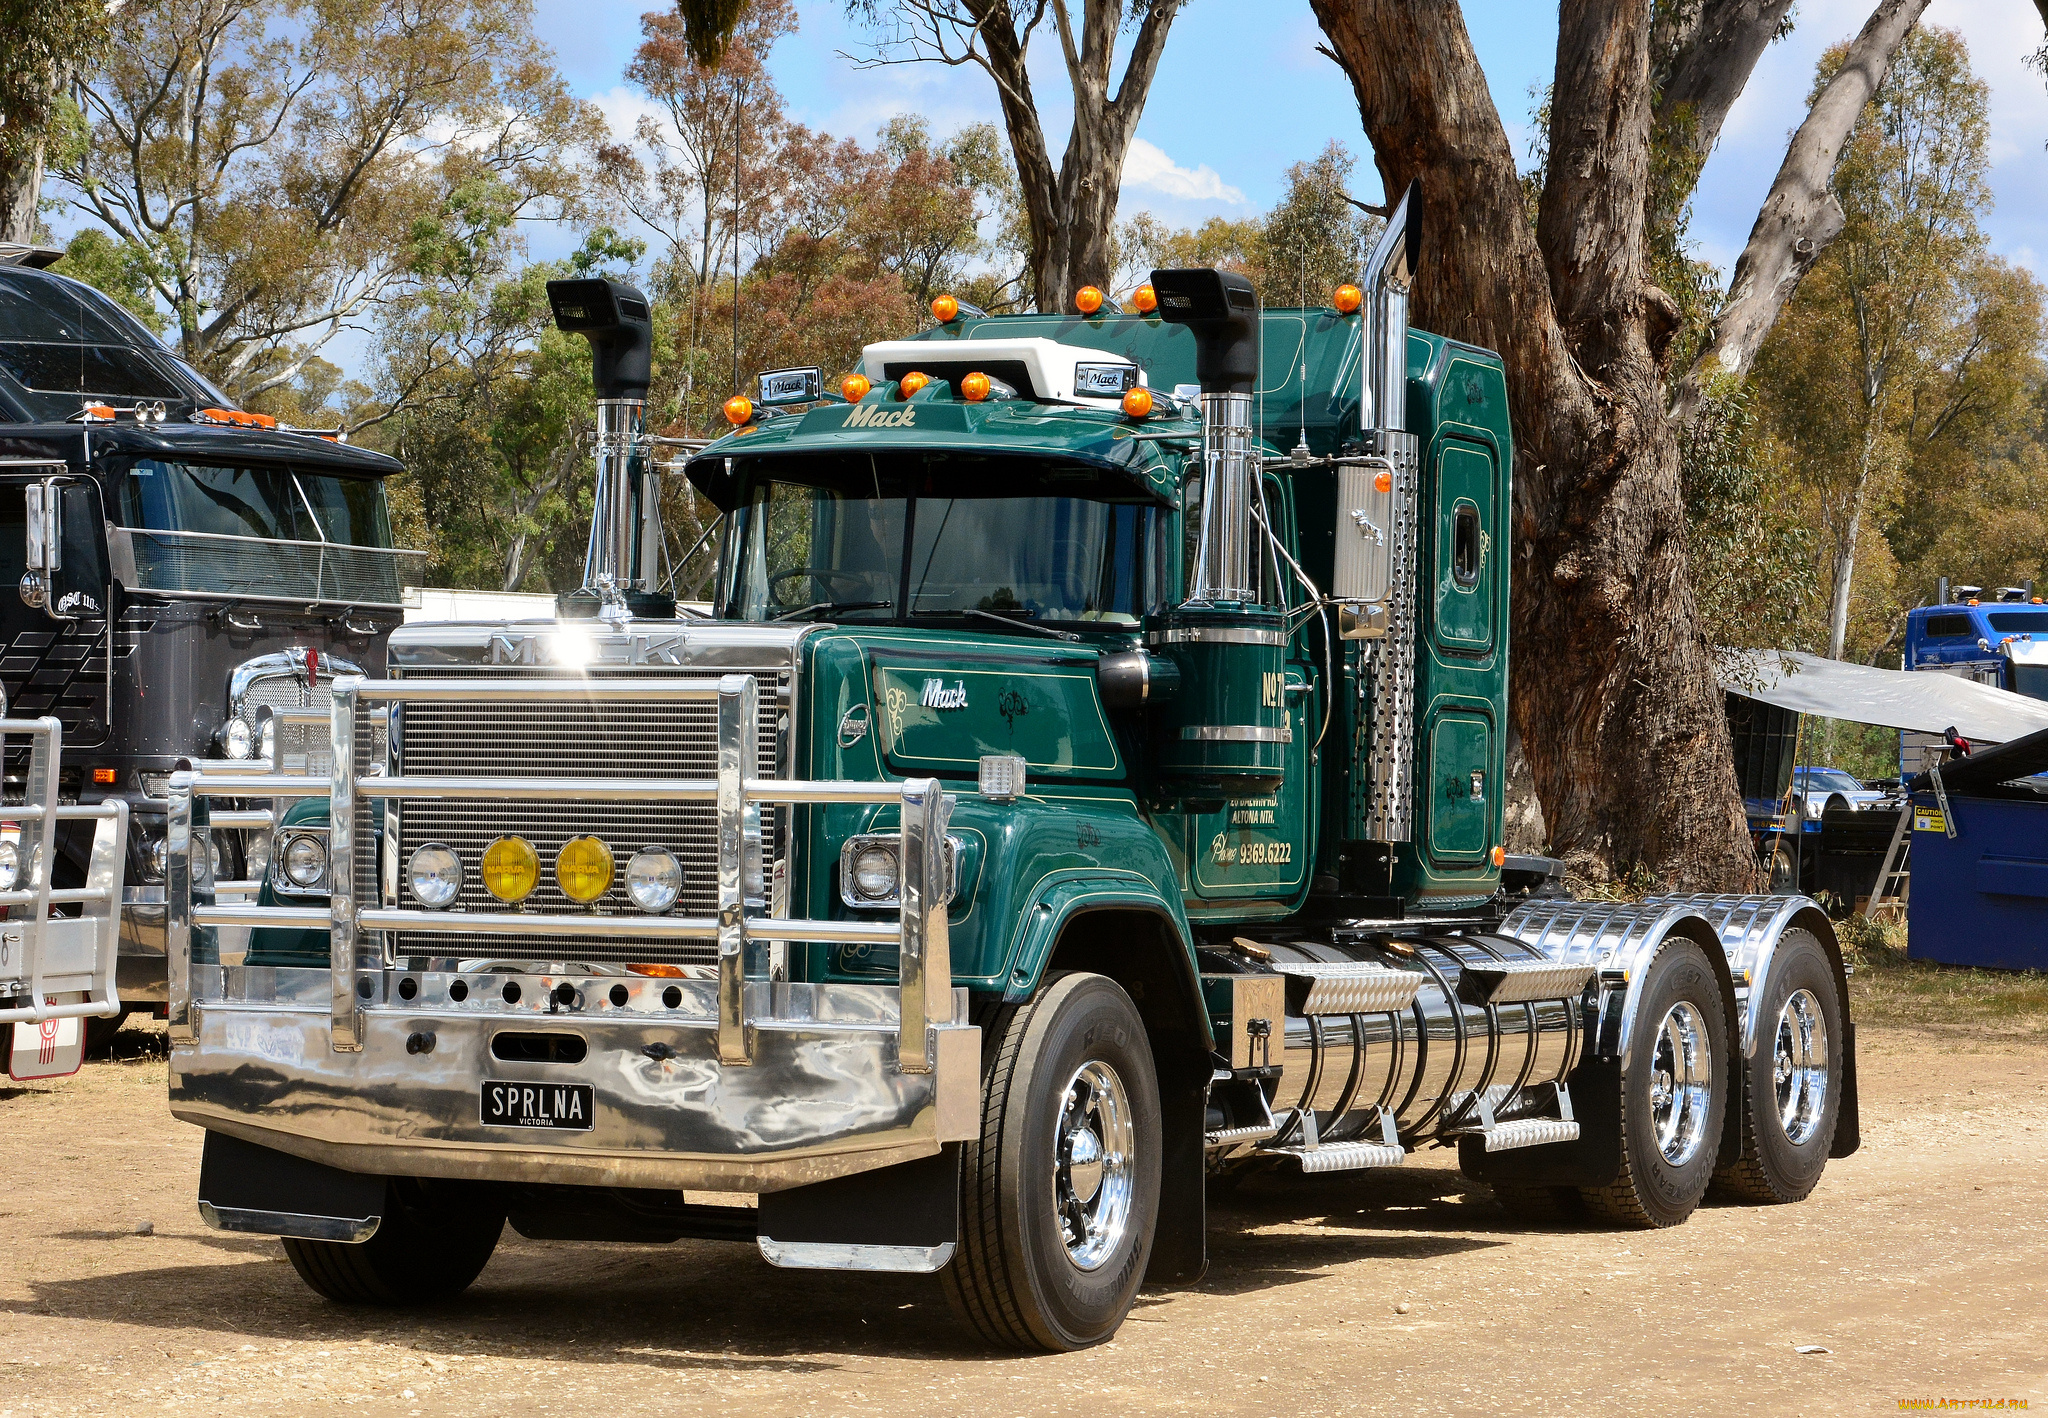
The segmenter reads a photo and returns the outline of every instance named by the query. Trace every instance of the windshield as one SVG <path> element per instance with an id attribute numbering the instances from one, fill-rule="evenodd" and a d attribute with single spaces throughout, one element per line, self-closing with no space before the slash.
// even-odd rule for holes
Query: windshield
<path id="1" fill-rule="evenodd" d="M 1139 498 L 1129 483 L 1084 469 L 1019 459 L 937 455 L 884 460 L 866 457 L 790 459 L 748 478 L 738 512 L 726 614 L 751 621 L 802 615 L 872 621 L 944 616 L 982 622 L 990 615 L 1045 624 L 1134 625 L 1160 600 L 1158 540 L 1164 523 L 1156 504 Z"/>
<path id="2" fill-rule="evenodd" d="M 1993 611 L 1987 616 L 1991 630 L 2008 633 L 2031 633 L 2037 635 L 2048 635 L 2048 606 L 2038 609 Z"/>
<path id="3" fill-rule="evenodd" d="M 391 553 L 392 536 L 383 484 L 375 478 L 348 478 L 277 468 L 208 465 L 138 458 L 120 480 L 120 522 L 131 530 L 141 588 L 278 598 L 398 604 L 400 555 Z"/>
<path id="4" fill-rule="evenodd" d="M 1810 769 L 1801 774 L 1807 787 L 1841 791 L 1863 791 L 1863 784 L 1843 771 L 1829 769 Z"/>

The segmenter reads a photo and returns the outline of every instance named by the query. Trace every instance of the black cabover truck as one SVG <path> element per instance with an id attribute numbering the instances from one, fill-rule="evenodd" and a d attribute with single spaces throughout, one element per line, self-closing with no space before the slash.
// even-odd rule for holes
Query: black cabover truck
<path id="1" fill-rule="evenodd" d="M 394 548 L 383 481 L 402 467 L 391 457 L 347 445 L 336 430 L 298 430 L 241 409 L 107 295 L 44 269 L 60 252 L 0 247 L 0 682 L 15 716 L 59 718 L 65 750 L 59 794 L 66 803 L 126 799 L 132 809 L 117 981 L 123 1012 L 165 1007 L 164 890 L 166 784 L 173 770 L 197 765 L 326 773 L 324 733 L 313 743 L 278 710 L 326 710 L 333 675 L 382 672 L 387 636 L 402 618 L 401 587 L 417 555 Z M 270 860 L 270 802 L 240 803 L 242 828 L 214 833 L 215 873 L 224 897 L 255 896 L 266 873 L 285 888 L 326 888 L 317 829 L 292 860 L 298 883 Z M 57 887 L 80 884 L 91 838 L 83 825 L 61 836 L 52 874 Z M 4 765 L 7 800 L 21 800 L 28 748 L 10 743 Z M 118 1016 L 92 1020 L 88 1046 L 119 1028 Z"/>

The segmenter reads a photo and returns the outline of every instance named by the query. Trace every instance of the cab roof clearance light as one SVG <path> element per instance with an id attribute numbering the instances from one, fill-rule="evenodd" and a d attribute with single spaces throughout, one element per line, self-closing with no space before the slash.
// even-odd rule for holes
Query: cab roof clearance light
<path id="1" fill-rule="evenodd" d="M 732 425 L 737 426 L 745 425 L 752 419 L 754 408 L 753 401 L 742 395 L 734 395 L 723 404 L 723 414 Z"/>
<path id="2" fill-rule="evenodd" d="M 1158 301 L 1155 289 L 1147 282 L 1137 287 L 1131 295 L 1131 307 L 1140 314 L 1149 314 L 1155 312 L 1158 306 Z"/>
<path id="3" fill-rule="evenodd" d="M 907 399 L 930 384 L 930 377 L 919 371 L 912 371 L 905 374 L 899 382 L 899 390 L 902 397 Z"/>
<path id="4" fill-rule="evenodd" d="M 1074 297 L 1075 307 L 1084 315 L 1094 315 L 1102 309 L 1104 302 L 1103 292 L 1092 285 L 1085 285 L 1077 291 Z"/>
<path id="5" fill-rule="evenodd" d="M 960 303 L 957 298 L 948 293 L 939 295 L 932 300 L 930 308 L 935 320 L 942 324 L 952 323 L 960 314 Z"/>
<path id="6" fill-rule="evenodd" d="M 869 393 L 872 387 L 871 381 L 864 374 L 854 373 L 845 377 L 841 382 L 840 388 L 842 396 L 850 403 L 857 403 Z"/>
<path id="7" fill-rule="evenodd" d="M 1349 315 L 1356 313 L 1361 307 L 1363 302 L 1363 292 L 1359 286 L 1349 283 L 1345 283 L 1338 286 L 1333 294 L 1332 301 L 1333 306 L 1340 314 Z"/>

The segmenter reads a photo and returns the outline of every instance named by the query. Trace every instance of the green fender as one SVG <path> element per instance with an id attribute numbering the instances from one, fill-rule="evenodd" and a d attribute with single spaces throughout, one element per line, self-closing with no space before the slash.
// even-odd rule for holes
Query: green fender
<path id="1" fill-rule="evenodd" d="M 1105 868 L 1075 868 L 1050 873 L 1039 881 L 1018 920 L 1009 953 L 1010 969 L 1003 995 L 1011 1002 L 1028 998 L 1040 984 L 1070 926 L 1097 912 L 1141 913 L 1158 919 L 1168 945 L 1165 956 L 1145 963 L 1168 968 L 1177 998 L 1174 1013 L 1182 1017 L 1206 1050 L 1215 1047 L 1207 1012 L 1202 1006 L 1198 972 L 1185 913 L 1178 892 L 1163 893 L 1154 881 L 1136 872 Z M 1113 940 L 1097 944 L 1090 966 L 1105 973 L 1123 974 L 1114 968 L 1123 952 Z"/>

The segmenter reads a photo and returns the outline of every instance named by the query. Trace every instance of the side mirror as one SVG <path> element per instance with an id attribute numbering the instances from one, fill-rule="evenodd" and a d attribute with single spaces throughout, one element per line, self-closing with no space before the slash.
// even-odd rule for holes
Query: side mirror
<path id="1" fill-rule="evenodd" d="M 68 621 L 105 618 L 108 614 L 111 576 L 98 490 L 93 484 L 49 479 L 26 486 L 26 569 L 19 591 L 25 603 L 40 607 L 53 619 Z"/>

